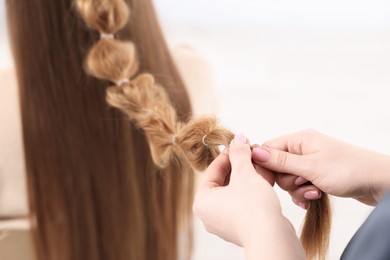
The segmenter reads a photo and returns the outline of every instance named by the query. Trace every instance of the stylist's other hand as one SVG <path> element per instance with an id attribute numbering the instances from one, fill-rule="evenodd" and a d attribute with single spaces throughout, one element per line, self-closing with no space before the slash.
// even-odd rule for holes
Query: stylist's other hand
<path id="1" fill-rule="evenodd" d="M 321 193 L 318 189 L 333 195 L 343 197 L 351 197 L 369 205 L 375 205 L 386 193 L 390 191 L 390 157 L 365 149 L 342 142 L 312 130 L 307 130 L 284 136 L 265 142 L 261 148 L 255 148 L 252 153 L 253 159 L 258 165 L 279 173 L 276 177 L 276 181 L 279 186 L 290 193 L 294 201 L 303 208 L 307 207 L 309 200 L 318 199 Z M 310 181 L 309 185 L 304 183 Z"/>
<path id="2" fill-rule="evenodd" d="M 257 167 L 257 172 L 251 160 L 251 149 L 244 135 L 237 135 L 229 148 L 217 157 L 205 172 L 195 197 L 193 208 L 195 214 L 202 220 L 207 231 L 216 235 L 227 241 L 232 242 L 245 248 L 247 255 L 247 259 L 302 259 L 303 254 L 301 246 L 298 241 L 293 228 L 290 223 L 282 214 L 279 200 L 270 183 L 265 180 L 261 175 L 270 176 L 270 171 Z"/>

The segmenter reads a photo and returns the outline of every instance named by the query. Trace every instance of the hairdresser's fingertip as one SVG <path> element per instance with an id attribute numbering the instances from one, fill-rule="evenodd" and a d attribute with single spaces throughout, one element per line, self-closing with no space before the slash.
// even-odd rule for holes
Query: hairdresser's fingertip
<path id="1" fill-rule="evenodd" d="M 253 148 L 252 153 L 252 157 L 256 162 L 263 163 L 268 162 L 270 158 L 270 154 L 267 150 L 260 148 Z"/>
<path id="2" fill-rule="evenodd" d="M 309 190 L 311 191 L 306 191 L 303 195 L 304 198 L 310 200 L 315 200 L 320 199 L 322 195 L 321 191 L 317 190 Z"/>
<path id="3" fill-rule="evenodd" d="M 235 135 L 234 140 L 233 138 L 233 143 L 236 144 L 246 144 L 248 141 L 245 135 L 240 133 L 240 134 Z"/>

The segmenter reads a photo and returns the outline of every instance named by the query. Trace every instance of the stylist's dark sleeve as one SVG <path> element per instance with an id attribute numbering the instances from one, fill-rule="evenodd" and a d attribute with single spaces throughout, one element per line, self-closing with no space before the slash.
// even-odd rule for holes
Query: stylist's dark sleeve
<path id="1" fill-rule="evenodd" d="M 340 260 L 390 260 L 390 192 L 376 207 L 364 223 L 359 229 L 347 246 L 342 255 Z"/>

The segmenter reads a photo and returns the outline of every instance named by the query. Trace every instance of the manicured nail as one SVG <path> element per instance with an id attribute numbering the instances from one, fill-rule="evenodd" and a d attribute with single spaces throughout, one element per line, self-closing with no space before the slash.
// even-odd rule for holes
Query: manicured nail
<path id="1" fill-rule="evenodd" d="M 308 209 L 308 203 L 306 202 L 298 202 L 297 205 L 303 209 L 306 210 Z"/>
<path id="2" fill-rule="evenodd" d="M 240 134 L 236 135 L 235 135 L 234 139 L 234 143 L 237 144 L 246 144 L 247 142 L 247 138 L 244 136 L 246 135 Z"/>
<path id="3" fill-rule="evenodd" d="M 307 182 L 308 182 L 308 180 L 302 177 L 298 177 L 298 179 L 297 177 L 294 183 L 294 184 L 298 186 L 303 184 Z"/>
<path id="4" fill-rule="evenodd" d="M 304 193 L 303 197 L 310 200 L 315 200 L 321 198 L 321 193 L 318 191 L 308 191 Z"/>
<path id="5" fill-rule="evenodd" d="M 255 161 L 260 162 L 268 162 L 270 158 L 270 153 L 268 151 L 261 148 L 253 148 L 252 153 L 252 157 Z"/>

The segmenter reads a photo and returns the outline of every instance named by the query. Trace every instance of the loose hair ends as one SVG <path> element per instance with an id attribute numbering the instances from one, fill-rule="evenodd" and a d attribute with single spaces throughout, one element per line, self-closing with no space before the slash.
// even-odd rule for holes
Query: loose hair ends
<path id="1" fill-rule="evenodd" d="M 81 21 L 73 0 L 53 1 L 18 1 L 8 0 L 7 5 L 7 15 L 18 81 L 22 119 L 24 149 L 33 238 L 37 260 L 132 259 L 153 259 L 162 260 L 178 258 L 179 235 L 187 242 L 186 253 L 191 252 L 191 209 L 194 178 L 191 170 L 172 163 L 164 171 L 153 165 L 149 147 L 142 131 L 135 128 L 117 109 L 109 109 L 105 100 L 107 83 L 87 76 L 83 66 L 87 52 L 95 42 L 97 36 Z M 148 43 L 138 55 L 144 69 L 156 75 L 165 75 L 161 79 L 180 113 L 184 117 L 192 113 L 184 86 L 174 66 L 161 34 L 154 13 L 148 0 L 142 0 L 133 5 L 132 16 L 138 23 L 128 23 L 121 32 L 121 37 L 134 40 L 137 45 L 142 42 Z"/>
<path id="2" fill-rule="evenodd" d="M 312 201 L 308 210 L 306 214 L 304 223 L 301 232 L 300 240 L 305 251 L 307 259 L 311 260 L 315 259 L 324 260 L 326 259 L 327 252 L 329 244 L 330 234 L 332 219 L 332 214 L 330 202 L 328 195 L 325 193 L 323 193 L 321 198 L 317 200 Z"/>

